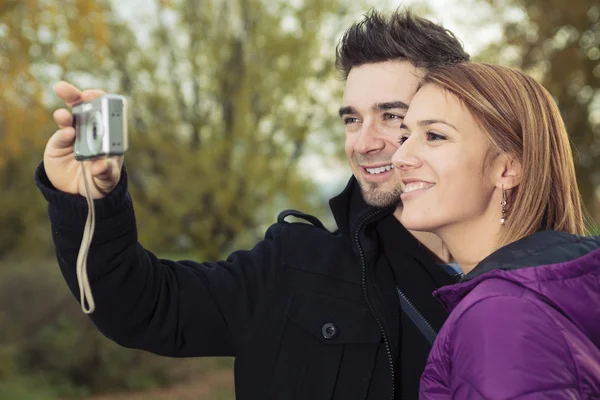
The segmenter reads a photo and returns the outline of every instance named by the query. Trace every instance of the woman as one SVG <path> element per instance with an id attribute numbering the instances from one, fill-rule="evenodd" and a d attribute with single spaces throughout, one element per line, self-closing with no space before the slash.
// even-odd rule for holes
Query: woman
<path id="1" fill-rule="evenodd" d="M 434 293 L 452 313 L 438 335 L 421 381 L 421 399 L 600 399 L 600 237 L 584 237 L 584 220 L 569 141 L 560 113 L 548 92 L 531 78 L 518 71 L 495 65 L 467 63 L 438 68 L 430 73 L 413 99 L 402 126 L 399 149 L 392 160 L 403 182 L 401 221 L 407 229 L 436 233 L 441 238 L 464 274 L 462 281 Z"/>

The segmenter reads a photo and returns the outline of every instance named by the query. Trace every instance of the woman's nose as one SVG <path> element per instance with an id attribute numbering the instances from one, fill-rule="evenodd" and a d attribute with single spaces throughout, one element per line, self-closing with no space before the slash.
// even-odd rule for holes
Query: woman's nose
<path id="1" fill-rule="evenodd" d="M 410 148 L 410 146 L 407 146 L 407 142 L 404 142 L 396 151 L 392 157 L 392 163 L 396 169 L 401 170 L 408 170 L 418 168 L 422 163 L 421 159 Z"/>

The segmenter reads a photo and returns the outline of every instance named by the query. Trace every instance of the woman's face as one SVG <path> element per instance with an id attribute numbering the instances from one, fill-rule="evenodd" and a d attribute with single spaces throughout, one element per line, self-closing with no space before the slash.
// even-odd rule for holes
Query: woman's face
<path id="1" fill-rule="evenodd" d="M 427 84 L 420 89 L 412 100 L 400 132 L 400 145 L 392 160 L 402 181 L 402 197 L 403 209 L 400 215 L 400 221 L 407 229 L 438 233 L 450 226 L 460 226 L 470 229 L 488 225 L 499 227 L 501 215 L 500 192 L 497 188 L 502 171 L 497 157 L 488 156 L 489 140 L 474 118 L 455 96 L 432 84 Z"/>

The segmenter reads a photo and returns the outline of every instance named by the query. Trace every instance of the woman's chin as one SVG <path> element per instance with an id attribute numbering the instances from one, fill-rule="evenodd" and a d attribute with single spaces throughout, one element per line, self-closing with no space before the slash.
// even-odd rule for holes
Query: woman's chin
<path id="1" fill-rule="evenodd" d="M 436 233 L 440 225 L 428 218 L 423 218 L 424 213 L 410 213 L 410 209 L 404 209 L 399 219 L 400 223 L 407 229 L 413 231 Z"/>

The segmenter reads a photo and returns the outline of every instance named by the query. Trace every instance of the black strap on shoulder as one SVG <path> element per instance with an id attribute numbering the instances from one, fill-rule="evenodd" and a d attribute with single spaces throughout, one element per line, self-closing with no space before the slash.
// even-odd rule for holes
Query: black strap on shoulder
<path id="1" fill-rule="evenodd" d="M 407 314 L 413 323 L 419 330 L 428 342 L 433 346 L 437 333 L 430 324 L 408 298 L 400 289 L 397 285 L 396 287 L 398 292 L 400 302 L 401 310 L 406 314 Z"/>
<path id="2" fill-rule="evenodd" d="M 289 209 L 291 210 L 286 210 L 282 212 L 278 215 L 277 222 L 280 223 L 286 223 L 285 218 L 291 216 L 304 220 L 310 223 L 315 226 L 325 230 L 328 230 L 318 218 L 312 215 L 307 214 L 299 211 Z"/>

